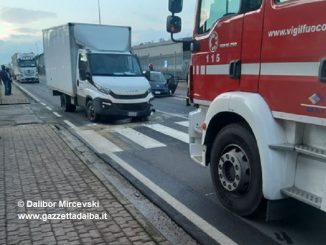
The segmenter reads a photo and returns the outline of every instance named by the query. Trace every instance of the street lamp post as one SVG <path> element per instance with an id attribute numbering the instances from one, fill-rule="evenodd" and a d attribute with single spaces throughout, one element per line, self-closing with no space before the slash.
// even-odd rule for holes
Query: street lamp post
<path id="1" fill-rule="evenodd" d="M 100 4 L 100 0 L 98 0 L 98 12 L 99 20 L 99 24 L 101 24 L 101 15 Z"/>

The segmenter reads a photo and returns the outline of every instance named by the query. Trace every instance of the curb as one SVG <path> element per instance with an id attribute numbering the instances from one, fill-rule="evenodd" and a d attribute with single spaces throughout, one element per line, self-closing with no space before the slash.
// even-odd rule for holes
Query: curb
<path id="1" fill-rule="evenodd" d="M 113 186 L 109 179 L 96 168 L 93 163 L 88 160 L 76 147 L 69 144 L 69 138 L 62 132 L 59 133 L 58 130 L 62 130 L 55 125 L 51 125 L 53 130 L 66 144 L 71 150 L 83 163 L 96 177 L 111 193 L 117 201 L 121 203 L 121 204 L 129 213 L 144 229 L 155 242 L 159 244 L 170 244 L 170 242 L 149 222 L 147 220 L 134 206 L 134 205 L 127 200 L 119 191 L 115 186 Z M 91 148 L 86 142 L 71 129 L 62 124 L 59 125 L 65 130 L 73 137 L 83 144 L 83 146 L 87 147 L 95 156 L 105 163 L 106 163 L 98 154 L 98 153 Z M 118 171 L 114 170 L 119 175 L 124 178 Z"/>
<path id="2" fill-rule="evenodd" d="M 15 81 L 11 82 L 26 95 L 33 99 L 34 101 L 39 102 L 40 102 L 40 100 L 24 88 Z"/>

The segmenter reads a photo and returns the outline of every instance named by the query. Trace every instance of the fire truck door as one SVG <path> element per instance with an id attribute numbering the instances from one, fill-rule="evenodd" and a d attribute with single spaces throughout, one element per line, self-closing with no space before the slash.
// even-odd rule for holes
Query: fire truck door
<path id="1" fill-rule="evenodd" d="M 262 57 L 260 84 L 260 92 L 268 103 L 275 116 L 279 116 L 281 112 L 283 117 L 291 117 L 291 120 L 301 120 L 302 115 L 322 118 L 326 118 L 326 85 L 322 80 L 320 75 L 322 66 L 323 59 L 326 58 L 326 24 L 325 17 L 326 1 L 313 0 L 309 1 L 299 0 L 296 1 L 284 0 L 282 1 L 265 1 L 269 3 L 265 6 Z"/>
<path id="2" fill-rule="evenodd" d="M 242 34 L 243 20 L 244 14 L 241 13 L 241 0 L 203 0 L 199 2 L 197 14 L 197 21 L 194 34 L 194 39 L 196 40 L 198 48 L 193 51 L 192 59 L 193 71 L 193 95 L 194 100 L 211 101 L 219 94 L 228 91 L 238 90 L 239 86 L 239 82 L 241 65 L 241 56 Z"/>

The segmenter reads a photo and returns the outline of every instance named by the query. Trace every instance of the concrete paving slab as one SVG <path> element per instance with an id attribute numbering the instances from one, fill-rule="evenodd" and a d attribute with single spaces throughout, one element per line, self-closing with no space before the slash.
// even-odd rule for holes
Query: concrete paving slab
<path id="1" fill-rule="evenodd" d="M 26 104 L 30 103 L 30 99 L 24 94 L 12 83 L 12 95 L 9 96 L 5 96 L 4 93 L 4 85 L 0 86 L 0 105 L 5 105 L 22 104 Z"/>

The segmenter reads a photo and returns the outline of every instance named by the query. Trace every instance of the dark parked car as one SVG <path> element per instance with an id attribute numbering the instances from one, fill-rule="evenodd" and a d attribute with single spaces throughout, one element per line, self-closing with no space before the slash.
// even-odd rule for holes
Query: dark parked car
<path id="1" fill-rule="evenodd" d="M 169 88 L 167 79 L 164 77 L 163 73 L 156 71 L 146 71 L 145 74 L 150 83 L 153 95 L 158 97 L 159 96 L 171 96 L 173 93 L 171 89 Z"/>

